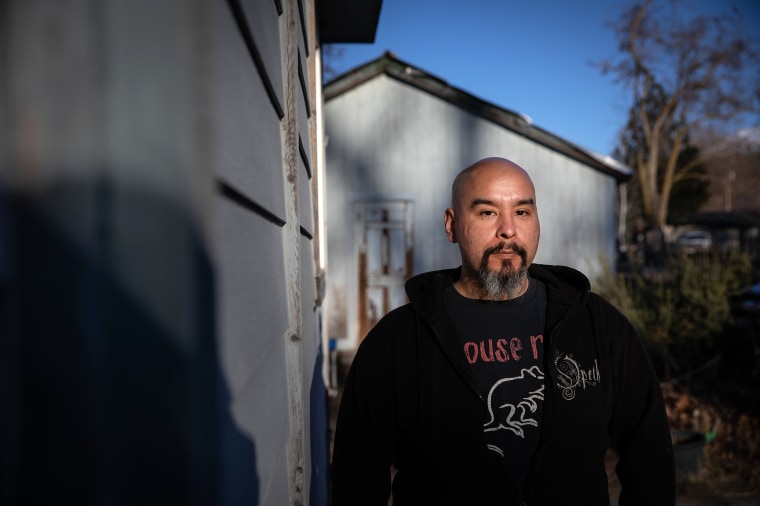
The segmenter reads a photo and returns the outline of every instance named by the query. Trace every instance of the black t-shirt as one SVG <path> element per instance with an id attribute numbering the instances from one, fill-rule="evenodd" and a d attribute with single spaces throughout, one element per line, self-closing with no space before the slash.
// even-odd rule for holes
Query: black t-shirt
<path id="1" fill-rule="evenodd" d="M 546 292 L 542 282 L 529 278 L 529 288 L 520 298 L 506 301 L 487 301 L 465 298 L 451 285 L 444 293 L 446 309 L 462 341 L 462 350 L 473 371 L 478 388 L 488 404 L 488 414 L 484 423 L 484 434 L 488 448 L 500 456 L 508 474 L 521 491 L 537 446 L 542 418 L 545 382 L 543 336 L 545 324 Z"/>

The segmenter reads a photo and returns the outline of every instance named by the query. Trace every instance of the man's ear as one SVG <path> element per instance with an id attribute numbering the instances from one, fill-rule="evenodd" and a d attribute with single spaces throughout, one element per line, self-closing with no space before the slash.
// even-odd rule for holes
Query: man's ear
<path id="1" fill-rule="evenodd" d="M 457 240 L 454 228 L 454 210 L 451 208 L 446 208 L 444 215 L 444 224 L 446 233 L 448 240 L 452 243 L 457 243 Z"/>

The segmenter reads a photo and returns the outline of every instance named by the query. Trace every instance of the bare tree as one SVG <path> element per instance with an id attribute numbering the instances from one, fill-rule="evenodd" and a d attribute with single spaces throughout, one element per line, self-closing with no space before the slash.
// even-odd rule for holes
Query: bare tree
<path id="1" fill-rule="evenodd" d="M 657 171 L 657 187 L 661 189 L 669 158 L 677 155 L 676 166 L 682 168 L 688 167 L 688 174 L 674 181 L 670 189 L 667 208 L 667 221 L 671 222 L 675 219 L 687 219 L 697 213 L 709 198 L 711 179 L 706 175 L 705 164 L 701 162 L 709 157 L 704 156 L 698 146 L 703 144 L 693 142 L 691 134 L 687 135 L 680 124 L 669 125 L 661 134 L 659 142 L 659 155 Z M 636 166 L 639 159 L 648 159 L 648 147 L 641 118 L 641 108 L 643 104 L 646 108 L 649 122 L 654 122 L 668 98 L 660 86 L 654 85 L 646 104 L 635 103 L 629 108 L 628 122 L 621 133 L 614 156 L 630 166 Z M 653 219 L 645 220 L 640 179 L 635 177 L 626 183 L 627 193 L 627 202 L 631 207 L 625 218 L 628 223 L 647 223 L 651 226 Z"/>
<path id="2" fill-rule="evenodd" d="M 600 64 L 603 73 L 614 75 L 616 81 L 630 88 L 635 122 L 640 128 L 639 144 L 632 158 L 641 193 L 642 214 L 649 225 L 661 230 L 666 223 L 671 191 L 677 182 L 694 176 L 694 169 L 707 161 L 703 155 L 685 160 L 679 156 L 691 133 L 702 129 L 729 131 L 742 116 L 760 110 L 760 81 L 756 75 L 749 77 L 749 71 L 757 71 L 758 53 L 749 37 L 743 33 L 741 18 L 736 11 L 732 15 L 688 18 L 678 16 L 678 5 L 676 1 L 657 3 L 653 0 L 647 0 L 626 11 L 615 28 L 619 42 L 619 55 Z"/>

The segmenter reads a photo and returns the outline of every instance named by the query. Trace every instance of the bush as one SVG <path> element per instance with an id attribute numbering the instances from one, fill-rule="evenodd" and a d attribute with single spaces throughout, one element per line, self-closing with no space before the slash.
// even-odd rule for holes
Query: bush
<path id="1" fill-rule="evenodd" d="M 616 275 L 608 271 L 599 281 L 598 291 L 627 317 L 636 329 L 655 360 L 662 367 L 659 371 L 666 379 L 670 379 L 671 368 L 693 368 L 708 355 L 715 353 L 715 338 L 731 319 L 730 298 L 734 296 L 750 281 L 752 266 L 750 256 L 742 252 L 734 252 L 727 255 L 700 255 L 690 256 L 680 253 L 669 260 L 663 270 L 655 272 L 634 268 L 632 273 Z"/>

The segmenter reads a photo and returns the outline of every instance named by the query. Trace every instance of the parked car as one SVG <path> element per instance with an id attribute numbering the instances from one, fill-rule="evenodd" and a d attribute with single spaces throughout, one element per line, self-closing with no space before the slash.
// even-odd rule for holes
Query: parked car
<path id="1" fill-rule="evenodd" d="M 711 234 L 709 232 L 701 230 L 691 230 L 683 233 L 678 239 L 676 243 L 679 249 L 688 254 L 709 252 L 713 246 L 713 242 Z"/>
<path id="2" fill-rule="evenodd" d="M 734 308 L 739 314 L 751 316 L 759 319 L 760 323 L 760 283 L 757 283 L 742 290 L 738 295 L 734 297 L 733 301 Z"/>

